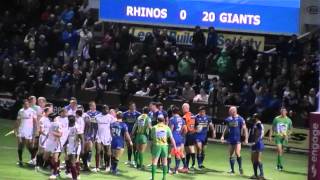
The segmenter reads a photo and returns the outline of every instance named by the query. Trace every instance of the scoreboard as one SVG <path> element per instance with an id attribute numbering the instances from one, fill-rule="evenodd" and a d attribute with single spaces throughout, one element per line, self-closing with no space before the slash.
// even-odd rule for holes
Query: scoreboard
<path id="1" fill-rule="evenodd" d="M 119 22 L 139 24 L 155 25 L 179 27 L 193 27 L 197 25 L 204 27 L 214 26 L 217 30 L 236 31 L 275 34 L 288 34 L 299 33 L 300 0 L 100 0 L 100 4 L 99 15 L 101 20 L 115 22 Z"/>

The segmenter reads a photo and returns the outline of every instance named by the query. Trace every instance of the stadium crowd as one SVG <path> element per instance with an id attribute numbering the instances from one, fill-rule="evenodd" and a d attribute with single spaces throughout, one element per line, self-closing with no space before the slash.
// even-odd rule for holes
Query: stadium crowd
<path id="1" fill-rule="evenodd" d="M 68 98 L 72 97 L 78 89 L 97 92 L 110 91 L 121 92 L 123 103 L 129 95 L 151 96 L 158 100 L 173 99 L 213 104 L 230 104 L 239 106 L 243 116 L 257 112 L 276 112 L 283 105 L 289 108 L 293 121 L 297 115 L 301 119 L 307 119 L 308 112 L 313 111 L 317 108 L 317 67 L 319 44 L 319 36 L 315 35 L 309 41 L 310 48 L 306 50 L 305 44 L 299 41 L 296 35 L 289 37 L 281 37 L 276 45 L 276 53 L 271 56 L 254 49 L 250 41 L 244 41 L 239 40 L 225 44 L 223 48 L 218 48 L 218 35 L 213 27 L 208 30 L 208 37 L 204 36 L 203 30 L 199 26 L 195 28 L 191 47 L 183 47 L 176 44 L 175 39 L 168 34 L 167 30 L 156 28 L 141 41 L 129 32 L 129 26 L 109 23 L 104 27 L 105 33 L 102 39 L 95 36 L 95 30 L 101 26 L 96 13 L 89 8 L 87 0 L 75 1 L 42 1 L 36 5 L 19 6 L 19 2 L 14 8 L 2 12 L 0 19 L 0 75 L 1 89 L 13 92 L 17 99 L 22 99 L 28 94 L 40 95 L 44 87 L 48 85 L 56 88 L 56 95 L 63 91 L 68 92 Z M 208 75 L 217 75 L 210 79 Z"/>

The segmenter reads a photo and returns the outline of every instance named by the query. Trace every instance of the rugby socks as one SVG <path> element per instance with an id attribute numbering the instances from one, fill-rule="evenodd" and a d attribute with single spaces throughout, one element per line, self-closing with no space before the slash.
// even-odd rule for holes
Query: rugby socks
<path id="1" fill-rule="evenodd" d="M 231 171 L 234 172 L 234 170 L 235 158 L 234 157 L 230 157 L 230 159 L 229 159 Z"/>
<path id="2" fill-rule="evenodd" d="M 143 156 L 143 153 L 141 152 L 139 152 L 137 153 L 138 157 L 139 166 L 142 167 L 143 163 L 143 158 L 144 160 Z"/>
<path id="3" fill-rule="evenodd" d="M 262 176 L 264 176 L 263 165 L 261 162 L 258 162 L 258 167 L 260 172 L 260 176 L 264 177 Z"/>
<path id="4" fill-rule="evenodd" d="M 88 166 L 87 162 L 88 154 L 89 153 L 85 152 L 84 153 L 82 157 L 83 164 L 86 169 Z"/>
<path id="5" fill-rule="evenodd" d="M 137 166 L 137 168 L 140 164 L 139 163 L 139 159 L 140 153 L 136 151 L 134 151 L 134 160 Z"/>
<path id="6" fill-rule="evenodd" d="M 51 167 L 53 171 L 53 174 L 56 175 L 58 174 L 58 170 L 59 164 L 58 166 L 59 163 L 54 161 L 52 157 L 51 162 Z"/>
<path id="7" fill-rule="evenodd" d="M 253 162 L 253 163 L 254 176 L 258 177 L 257 176 L 257 174 L 258 162 Z"/>
<path id="8" fill-rule="evenodd" d="M 196 166 L 195 165 L 195 153 L 191 153 L 192 163 L 192 167 Z"/>
<path id="9" fill-rule="evenodd" d="M 75 165 L 71 165 L 70 169 L 71 168 L 72 179 L 75 180 L 77 179 L 77 170 Z"/>
<path id="10" fill-rule="evenodd" d="M 166 176 L 168 172 L 168 166 L 163 165 L 163 176 L 162 180 L 166 180 Z"/>
<path id="11" fill-rule="evenodd" d="M 198 167 L 201 167 L 202 163 L 202 154 L 200 153 L 198 153 L 197 156 Z"/>
<path id="12" fill-rule="evenodd" d="M 171 157 L 168 157 L 167 160 L 168 166 L 167 164 L 168 169 L 166 170 L 168 170 L 167 173 L 169 171 L 171 163 Z"/>
<path id="13" fill-rule="evenodd" d="M 112 157 L 111 166 L 112 171 L 115 172 L 117 171 L 117 168 L 119 160 L 114 157 Z"/>
<path id="14" fill-rule="evenodd" d="M 176 165 L 175 170 L 177 171 L 178 170 L 180 165 L 180 160 L 181 162 L 180 158 L 177 158 L 176 156 L 175 161 Z"/>
<path id="15" fill-rule="evenodd" d="M 278 155 L 277 158 L 277 166 L 282 166 L 282 155 Z"/>
<path id="16" fill-rule="evenodd" d="M 22 162 L 22 159 L 23 149 L 21 148 L 22 149 L 18 148 L 18 154 L 19 162 Z"/>
<path id="17" fill-rule="evenodd" d="M 242 170 L 242 157 L 240 155 L 238 158 L 237 156 L 237 162 L 240 170 L 241 168 Z"/>
<path id="18" fill-rule="evenodd" d="M 48 158 L 48 159 L 44 161 L 43 168 L 47 169 L 46 168 L 51 164 L 51 157 Z"/>
<path id="19" fill-rule="evenodd" d="M 151 170 L 152 176 L 152 180 L 155 180 L 156 169 L 156 165 L 153 165 L 152 163 Z"/>
<path id="20" fill-rule="evenodd" d="M 92 151 L 90 150 L 88 151 L 87 162 L 91 162 L 92 155 Z"/>
<path id="21" fill-rule="evenodd" d="M 69 160 L 65 160 L 66 169 L 66 173 L 70 173 L 72 169 L 71 168 L 72 164 L 71 166 L 71 161 Z"/>
<path id="22" fill-rule="evenodd" d="M 36 159 L 36 166 L 41 167 L 43 166 L 44 162 L 43 158 L 43 154 L 37 154 Z"/>
<path id="23" fill-rule="evenodd" d="M 192 154 L 188 153 L 186 155 L 186 168 L 189 168 L 189 164 L 191 155 Z"/>
<path id="24" fill-rule="evenodd" d="M 131 160 L 132 156 L 132 152 L 133 153 L 132 147 L 129 146 L 128 149 L 128 154 L 127 152 L 128 157 L 128 161 L 131 162 L 132 158 Z"/>
<path id="25" fill-rule="evenodd" d="M 186 161 L 186 158 L 182 158 L 182 161 L 184 168 L 188 168 Z"/>
<path id="26" fill-rule="evenodd" d="M 96 166 L 97 169 L 99 169 L 100 163 L 100 153 L 97 152 L 95 156 Z"/>
<path id="27" fill-rule="evenodd" d="M 201 164 L 203 164 L 205 158 L 205 154 L 203 150 L 201 153 L 202 159 L 201 160 Z"/>
<path id="28" fill-rule="evenodd" d="M 110 167 L 110 159 L 111 159 L 110 155 L 106 152 L 104 155 L 105 166 L 108 167 Z"/>
<path id="29" fill-rule="evenodd" d="M 36 156 L 38 151 L 38 147 L 34 147 L 30 149 L 32 149 L 31 152 L 32 150 L 31 154 L 31 158 L 32 160 L 35 159 Z"/>
<path id="30" fill-rule="evenodd" d="M 76 163 L 77 176 L 81 175 L 80 174 L 80 162 L 76 162 Z"/>

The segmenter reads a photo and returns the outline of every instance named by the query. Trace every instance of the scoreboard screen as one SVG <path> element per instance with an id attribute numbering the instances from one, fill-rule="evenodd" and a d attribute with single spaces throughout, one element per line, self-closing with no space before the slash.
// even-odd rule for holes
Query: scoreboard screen
<path id="1" fill-rule="evenodd" d="M 288 34 L 299 33 L 300 0 L 100 0 L 100 19 L 106 21 L 153 25 L 180 27 L 194 27 L 198 25 L 202 27 L 208 27 L 212 26 L 219 30 L 249 32 L 258 33 L 281 34 Z"/>

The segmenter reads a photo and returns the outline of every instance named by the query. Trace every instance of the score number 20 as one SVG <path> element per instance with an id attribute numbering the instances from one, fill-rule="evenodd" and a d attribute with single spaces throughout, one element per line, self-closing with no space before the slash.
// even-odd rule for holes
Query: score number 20
<path id="1" fill-rule="evenodd" d="M 203 15 L 202 20 L 204 22 L 214 22 L 215 20 L 215 13 L 213 12 L 203 11 L 202 14 Z M 179 13 L 180 19 L 181 20 L 185 20 L 187 18 L 187 14 L 186 10 L 180 10 L 180 15 Z"/>

